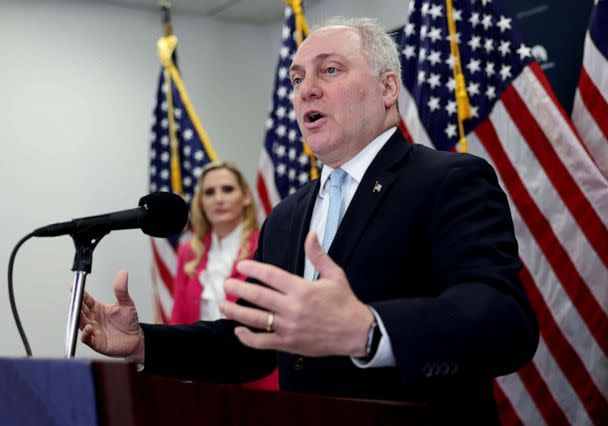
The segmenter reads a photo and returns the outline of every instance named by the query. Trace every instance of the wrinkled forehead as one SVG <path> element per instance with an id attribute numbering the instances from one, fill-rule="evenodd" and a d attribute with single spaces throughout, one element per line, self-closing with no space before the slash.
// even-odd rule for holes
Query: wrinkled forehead
<path id="1" fill-rule="evenodd" d="M 357 30 L 351 27 L 343 26 L 327 26 L 319 29 L 310 34 L 303 42 L 296 53 L 292 62 L 290 69 L 304 67 L 307 63 L 333 55 L 347 57 L 363 56 L 361 36 Z"/>

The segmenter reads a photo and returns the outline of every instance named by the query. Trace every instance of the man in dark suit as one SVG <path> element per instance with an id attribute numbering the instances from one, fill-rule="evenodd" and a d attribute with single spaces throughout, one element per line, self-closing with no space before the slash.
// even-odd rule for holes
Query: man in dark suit
<path id="1" fill-rule="evenodd" d="M 367 18 L 334 21 L 314 31 L 299 48 L 290 69 L 296 115 L 309 147 L 325 165 L 320 178 L 278 204 L 264 223 L 254 261 L 242 261 L 237 268 L 251 279 L 250 283 L 228 278 L 224 289 L 240 298 L 240 303 L 224 302 L 220 309 L 230 319 L 179 326 L 140 325 L 127 289 L 126 272 L 119 273 L 114 284 L 117 303 L 105 306 L 86 294 L 81 325 L 83 341 L 98 351 L 142 363 L 146 372 L 225 382 L 248 381 L 268 374 L 278 363 L 281 389 L 286 390 L 368 398 L 423 401 L 451 409 L 444 412 L 490 423 L 497 420 L 491 385 L 492 377 L 516 371 L 533 357 L 538 340 L 538 325 L 517 275 L 521 268 L 507 200 L 491 167 L 483 160 L 470 155 L 446 153 L 407 143 L 398 130 L 399 59 L 393 40 Z"/>

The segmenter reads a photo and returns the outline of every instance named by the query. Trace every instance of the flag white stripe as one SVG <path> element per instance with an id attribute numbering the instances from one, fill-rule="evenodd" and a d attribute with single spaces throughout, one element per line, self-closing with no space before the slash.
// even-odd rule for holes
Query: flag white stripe
<path id="1" fill-rule="evenodd" d="M 158 297 L 163 313 L 169 317 L 172 311 L 173 301 L 172 296 L 163 280 L 161 279 L 160 274 L 157 267 L 155 263 L 152 266 L 152 281 L 155 293 Z"/>
<path id="2" fill-rule="evenodd" d="M 557 312 L 560 317 L 559 324 L 574 350 L 578 353 L 588 370 L 593 371 L 590 375 L 599 389 L 601 383 L 608 383 L 606 359 L 585 325 L 555 277 L 551 268 L 547 263 L 543 253 L 536 244 L 518 211 L 511 201 L 511 207 L 516 233 L 520 247 L 521 258 L 527 260 L 527 267 L 536 282 L 541 284 L 539 289 L 554 318 Z M 571 421 L 585 419 L 585 423 L 572 423 L 576 424 L 589 424 L 590 420 L 583 405 L 542 339 L 533 361 L 538 371 L 558 404 Z M 535 408 L 531 410 L 526 398 L 531 398 L 524 387 L 525 395 L 517 395 L 523 386 L 519 381 L 516 373 L 505 379 L 500 377 L 499 382 L 504 393 L 508 395 L 520 417 L 527 420 L 523 423 L 534 425 L 539 424 L 535 416 L 540 415 Z M 489 159 L 488 154 L 473 133 L 469 139 L 471 153 Z M 504 184 L 499 176 L 500 182 L 504 189 Z M 569 331 L 563 330 L 565 324 Z M 602 391 L 606 394 L 606 385 Z"/>
<path id="3" fill-rule="evenodd" d="M 274 177 L 274 173 L 275 167 L 266 149 L 262 149 L 260 155 L 258 169 L 258 173 L 260 173 L 264 181 L 264 186 L 270 203 L 273 207 L 276 205 L 282 200 L 277 190 Z M 262 217 L 266 217 L 266 213 L 263 205 L 260 199 L 256 196 L 258 204 L 258 211 L 264 212 Z"/>
<path id="4" fill-rule="evenodd" d="M 583 141 L 595 163 L 607 179 L 608 177 L 608 141 L 585 105 L 582 100 L 580 90 L 576 89 L 572 115 L 572 119 Z M 595 92 L 597 97 L 600 95 Z"/>
<path id="5" fill-rule="evenodd" d="M 608 62 L 602 53 L 597 47 L 590 36 L 589 32 L 587 30 L 585 41 L 585 45 L 583 57 L 583 65 L 587 72 L 590 78 L 594 83 L 598 89 L 599 92 L 606 102 L 608 102 L 607 95 L 608 97 L 608 74 L 606 71 L 606 67 L 608 67 Z"/>
<path id="6" fill-rule="evenodd" d="M 604 226 L 608 227 L 608 182 L 596 167 L 583 147 L 577 142 L 578 138 L 566 122 L 564 118 L 531 69 L 526 67 L 518 78 L 513 81 L 513 86 L 529 110 L 534 116 L 538 124 L 548 139 L 552 141 L 552 145 L 560 159 L 580 189 L 593 206 Z"/>
<path id="7" fill-rule="evenodd" d="M 163 238 L 152 238 L 153 243 L 158 254 L 169 271 L 173 277 L 176 275 L 177 265 L 177 256 L 174 249 L 170 244 L 168 240 Z"/>
<path id="8" fill-rule="evenodd" d="M 525 262 L 548 308 L 573 350 L 578 354 L 590 375 L 593 381 L 607 399 L 608 397 L 608 360 L 577 311 L 572 304 L 571 300 L 564 290 L 546 258 L 544 253 L 537 244 L 530 231 L 505 188 L 503 181 L 499 175 L 500 184 L 508 194 L 517 239 L 519 244 L 520 256 Z M 491 162 L 487 153 L 476 136 L 472 133 L 469 137 L 469 145 L 472 153 L 487 159 Z M 526 171 L 535 166 L 528 165 Z M 530 182 L 524 179 L 525 184 Z M 586 257 L 582 253 L 580 257 Z M 535 167 L 540 168 L 539 164 Z"/>
<path id="9" fill-rule="evenodd" d="M 540 412 L 534 403 L 532 398 L 523 384 L 519 375 L 515 373 L 505 376 L 499 377 L 496 379 L 498 384 L 507 398 L 511 403 L 514 410 L 523 423 L 537 426 L 546 425 L 546 423 Z"/>
<path id="10" fill-rule="evenodd" d="M 506 154 L 528 191 L 537 206 L 548 221 L 556 236 L 573 261 L 574 266 L 592 292 L 597 302 L 608 316 L 608 286 L 592 285 L 603 277 L 608 280 L 608 270 L 591 245 L 566 206 L 532 151 L 510 117 L 503 104 L 499 101 L 490 115 L 490 119 Z M 514 203 L 511 202 L 511 208 L 514 209 Z"/>

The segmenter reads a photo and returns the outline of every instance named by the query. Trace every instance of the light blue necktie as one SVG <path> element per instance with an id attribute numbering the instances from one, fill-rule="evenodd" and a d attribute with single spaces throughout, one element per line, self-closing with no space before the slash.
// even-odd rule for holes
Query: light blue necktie
<path id="1" fill-rule="evenodd" d="M 327 184 L 329 187 L 329 206 L 324 234 L 321 247 L 326 254 L 336 234 L 341 217 L 342 193 L 342 187 L 347 176 L 347 174 L 343 169 L 339 168 L 334 170 L 333 170 L 329 177 Z M 318 276 L 318 271 L 314 271 L 313 280 L 316 280 Z"/>

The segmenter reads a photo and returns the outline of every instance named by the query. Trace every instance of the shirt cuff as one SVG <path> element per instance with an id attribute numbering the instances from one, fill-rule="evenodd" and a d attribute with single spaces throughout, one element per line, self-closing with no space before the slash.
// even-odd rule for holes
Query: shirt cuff
<path id="1" fill-rule="evenodd" d="M 370 368 L 391 367 L 395 367 L 396 363 L 390 339 L 382 321 L 377 312 L 370 306 L 368 306 L 372 312 L 381 331 L 381 337 L 376 352 L 370 360 L 363 360 L 362 358 L 350 357 L 353 363 L 359 368 Z"/>

